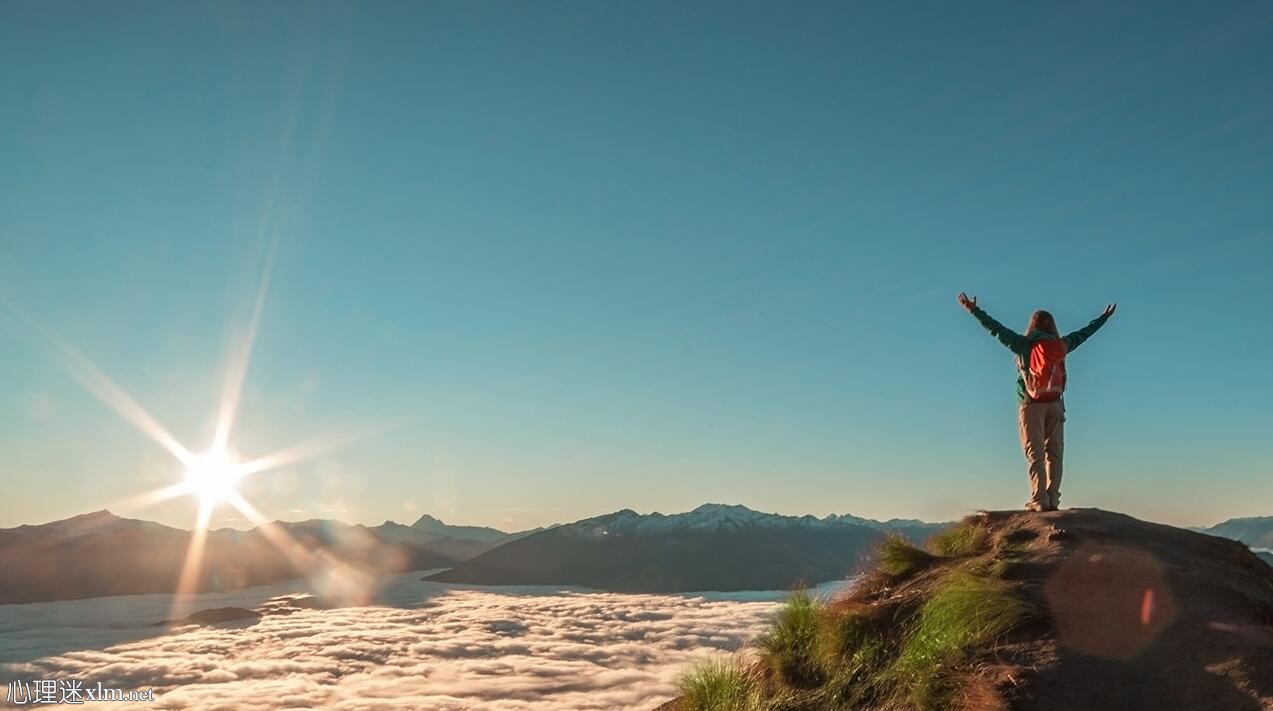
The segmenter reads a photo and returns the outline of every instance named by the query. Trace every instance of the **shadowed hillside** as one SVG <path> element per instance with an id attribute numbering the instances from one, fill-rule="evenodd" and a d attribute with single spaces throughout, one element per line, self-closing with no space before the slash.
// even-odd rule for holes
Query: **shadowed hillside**
<path id="1" fill-rule="evenodd" d="M 868 577 L 845 597 L 822 602 L 797 593 L 743 655 L 707 661 L 684 674 L 681 697 L 660 708 L 668 710 L 922 709 L 1068 711 L 1158 711 L 1164 709 L 1262 711 L 1273 709 L 1273 569 L 1241 543 L 1093 509 L 1046 513 L 991 512 L 972 516 L 919 549 L 896 537 L 881 544 Z"/>

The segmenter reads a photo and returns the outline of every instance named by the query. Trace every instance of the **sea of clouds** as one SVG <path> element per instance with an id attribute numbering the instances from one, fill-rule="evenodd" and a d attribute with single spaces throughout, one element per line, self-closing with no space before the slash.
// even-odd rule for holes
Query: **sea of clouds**
<path id="1" fill-rule="evenodd" d="M 418 573 L 392 579 L 371 606 L 302 611 L 213 626 L 186 626 L 170 631 L 149 626 L 164 617 L 171 596 L 148 596 L 0 607 L 0 680 L 70 679 L 128 690 L 156 689 L 156 702 L 88 704 L 115 709 L 263 709 L 288 708 L 377 709 L 651 709 L 675 695 L 678 678 L 688 663 L 745 645 L 773 613 L 781 594 L 633 595 L 574 590 L 471 588 L 418 581 Z M 288 589 L 275 586 L 244 594 L 207 596 L 196 609 L 233 604 L 255 606 Z"/>

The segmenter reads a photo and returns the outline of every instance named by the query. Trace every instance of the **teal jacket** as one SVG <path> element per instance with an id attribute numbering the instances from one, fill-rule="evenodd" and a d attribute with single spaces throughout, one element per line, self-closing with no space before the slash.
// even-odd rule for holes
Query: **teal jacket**
<path id="1" fill-rule="evenodd" d="M 1018 374 L 1016 386 L 1018 403 L 1023 403 L 1028 399 L 1023 378 L 1021 374 L 1026 366 L 1031 346 L 1039 340 L 1054 337 L 1045 331 L 1036 330 L 1024 335 L 1016 333 L 991 317 L 983 310 L 975 306 L 971 312 L 987 331 L 1014 353 L 1017 365 Z M 1089 322 L 1086 326 L 1063 337 L 1067 355 L 1075 350 L 1105 324 L 1109 316 L 1103 315 Z"/>

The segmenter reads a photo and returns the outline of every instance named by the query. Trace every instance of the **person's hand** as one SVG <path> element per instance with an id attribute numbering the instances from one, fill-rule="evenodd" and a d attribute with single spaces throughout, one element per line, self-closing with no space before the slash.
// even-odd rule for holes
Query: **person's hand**
<path id="1" fill-rule="evenodd" d="M 1117 303 L 1111 303 L 1106 306 L 1103 312 L 1102 316 L 1106 318 L 1111 317 L 1114 313 L 1117 307 Z"/>
<path id="2" fill-rule="evenodd" d="M 960 292 L 957 297 L 958 303 L 969 312 L 972 312 L 977 305 L 976 298 L 975 296 L 970 300 L 964 292 Z"/>

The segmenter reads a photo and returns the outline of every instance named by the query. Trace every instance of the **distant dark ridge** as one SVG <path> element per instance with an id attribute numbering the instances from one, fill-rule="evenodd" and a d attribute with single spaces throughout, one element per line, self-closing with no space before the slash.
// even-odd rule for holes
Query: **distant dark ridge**
<path id="1" fill-rule="evenodd" d="M 45 524 L 0 530 L 0 604 L 22 603 L 174 591 L 189 548 L 191 533 L 155 523 L 121 518 L 103 511 Z M 370 575 L 450 567 L 464 558 L 441 550 L 442 544 L 422 544 L 415 541 L 382 538 L 376 529 L 318 520 L 278 524 L 297 545 L 290 557 L 279 550 L 259 529 L 244 532 L 227 529 L 208 531 L 199 577 L 195 579 L 194 591 L 224 591 L 298 578 L 311 571 L 298 570 L 292 559 L 299 552 L 315 560 L 336 561 Z"/>

